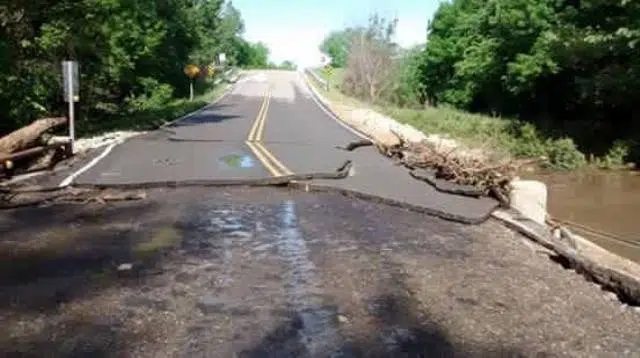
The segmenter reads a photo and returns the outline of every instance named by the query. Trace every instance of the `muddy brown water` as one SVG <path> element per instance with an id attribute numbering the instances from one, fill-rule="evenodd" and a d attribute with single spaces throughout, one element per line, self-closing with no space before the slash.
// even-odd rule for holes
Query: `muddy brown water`
<path id="1" fill-rule="evenodd" d="M 566 225 L 576 233 L 617 254 L 640 263 L 640 172 L 628 171 L 614 171 L 586 170 L 575 172 L 557 172 L 522 174 L 523 179 L 533 179 L 540 180 L 546 183 L 548 187 L 548 211 L 555 218 L 565 221 Z"/>
<path id="2" fill-rule="evenodd" d="M 640 314 L 634 307 L 625 306 L 577 274 L 553 262 L 522 237 L 491 220 L 476 226 L 457 224 L 410 211 L 333 194 L 319 194 L 268 188 L 186 188 L 148 190 L 148 200 L 107 204 L 57 205 L 0 212 L 0 356 L 17 357 L 319 357 L 636 357 L 640 349 L 637 330 Z"/>

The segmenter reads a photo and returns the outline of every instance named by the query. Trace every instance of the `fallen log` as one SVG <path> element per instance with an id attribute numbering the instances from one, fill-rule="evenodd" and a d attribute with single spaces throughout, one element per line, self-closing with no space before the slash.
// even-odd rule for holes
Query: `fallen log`
<path id="1" fill-rule="evenodd" d="M 596 282 L 604 288 L 615 293 L 621 301 L 633 305 L 640 305 L 640 272 L 638 266 L 632 262 L 627 265 L 626 261 L 592 243 L 573 235 L 569 234 L 568 240 L 558 240 L 553 238 L 548 228 L 520 215 L 516 212 L 504 210 L 491 213 L 493 217 L 557 255 L 554 259 L 567 268 L 571 268 L 591 281 Z"/>
<path id="2" fill-rule="evenodd" d="M 14 169 L 14 162 L 22 160 L 28 160 L 35 157 L 40 156 L 29 164 L 27 171 L 32 171 L 51 168 L 61 157 L 64 157 L 68 152 L 68 147 L 70 143 L 66 142 L 67 143 L 55 143 L 42 146 L 38 146 L 9 154 L 0 154 L 0 173 L 4 170 L 10 170 Z"/>
<path id="3" fill-rule="evenodd" d="M 27 149 L 38 146 L 40 143 L 40 138 L 42 134 L 53 128 L 61 125 L 67 122 L 67 118 L 63 117 L 56 117 L 52 118 L 45 118 L 39 119 L 26 126 L 19 129 L 6 135 L 0 139 L 0 153 L 5 154 L 9 154 Z"/>

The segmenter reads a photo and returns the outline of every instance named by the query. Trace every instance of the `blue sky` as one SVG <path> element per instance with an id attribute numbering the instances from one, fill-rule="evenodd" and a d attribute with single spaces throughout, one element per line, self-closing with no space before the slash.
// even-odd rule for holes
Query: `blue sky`
<path id="1" fill-rule="evenodd" d="M 399 21 L 396 33 L 396 41 L 405 47 L 425 41 L 427 21 L 431 18 L 438 6 L 439 0 L 293 0 L 232 0 L 233 5 L 240 10 L 245 24 L 245 39 L 254 42 L 261 41 L 267 44 L 271 52 L 271 60 L 278 63 L 284 60 L 292 60 L 300 66 L 311 66 L 320 62 L 320 54 L 318 47 L 325 35 L 332 30 L 342 29 L 347 26 L 366 23 L 369 14 L 376 12 L 387 17 L 397 17 Z"/>

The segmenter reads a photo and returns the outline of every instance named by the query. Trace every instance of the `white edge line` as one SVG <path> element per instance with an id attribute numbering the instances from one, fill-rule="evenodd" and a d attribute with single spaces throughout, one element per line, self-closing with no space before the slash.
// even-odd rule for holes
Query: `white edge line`
<path id="1" fill-rule="evenodd" d="M 99 155 L 93 159 L 83 167 L 69 175 L 62 181 L 60 183 L 57 187 L 65 187 L 71 185 L 74 179 L 97 164 L 101 160 L 105 157 L 112 151 L 114 147 L 124 142 L 124 140 L 119 140 L 113 143 L 112 143 Z M 208 107 L 212 105 L 217 103 L 227 96 L 233 89 L 234 85 L 231 85 L 220 97 L 210 103 L 199 109 L 181 117 L 172 121 L 165 123 L 162 127 L 171 124 L 189 117 L 204 110 Z"/>
<path id="2" fill-rule="evenodd" d="M 332 113 L 325 108 L 319 101 L 316 97 L 322 98 L 320 94 L 318 94 L 313 86 L 305 79 L 299 78 L 303 83 L 303 85 L 309 88 L 312 92 L 311 97 L 318 107 L 323 110 L 326 114 L 340 125 L 352 133 L 363 139 L 373 140 L 371 138 L 357 131 L 347 124 L 342 120 L 338 118 Z M 304 69 L 298 72 L 299 77 L 302 76 L 307 76 L 304 73 Z"/>
<path id="3" fill-rule="evenodd" d="M 123 142 L 122 140 L 119 140 L 113 143 L 112 143 L 99 155 L 91 160 L 91 161 L 81 168 L 68 176 L 57 186 L 59 187 L 65 187 L 70 185 L 76 177 L 80 175 L 95 165 L 112 151 L 114 147 Z"/>

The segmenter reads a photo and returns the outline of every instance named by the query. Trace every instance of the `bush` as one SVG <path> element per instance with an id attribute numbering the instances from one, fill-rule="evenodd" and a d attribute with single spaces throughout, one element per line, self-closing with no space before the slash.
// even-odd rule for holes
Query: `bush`
<path id="1" fill-rule="evenodd" d="M 628 141 L 616 140 L 613 144 L 609 151 L 605 154 L 603 158 L 598 158 L 595 163 L 599 168 L 606 169 L 610 169 L 619 168 L 625 165 L 631 153 L 632 144 Z"/>
<path id="2" fill-rule="evenodd" d="M 140 80 L 141 90 L 141 95 L 128 97 L 126 101 L 129 108 L 129 110 L 133 112 L 158 107 L 166 104 L 172 100 L 173 96 L 173 89 L 170 85 L 161 83 L 155 79 L 151 78 L 141 78 Z"/>
<path id="3" fill-rule="evenodd" d="M 529 123 L 521 124 L 515 121 L 513 125 L 517 128 L 515 135 L 515 139 L 513 143 L 512 150 L 513 154 L 520 157 L 539 157 L 547 154 L 547 150 L 545 141 L 541 139 L 535 126 Z"/>
<path id="4" fill-rule="evenodd" d="M 586 159 L 583 153 L 580 152 L 571 138 L 562 138 L 564 139 L 552 140 L 548 140 L 546 150 L 550 165 L 555 169 L 561 169 L 570 170 L 580 168 L 586 164 Z"/>

